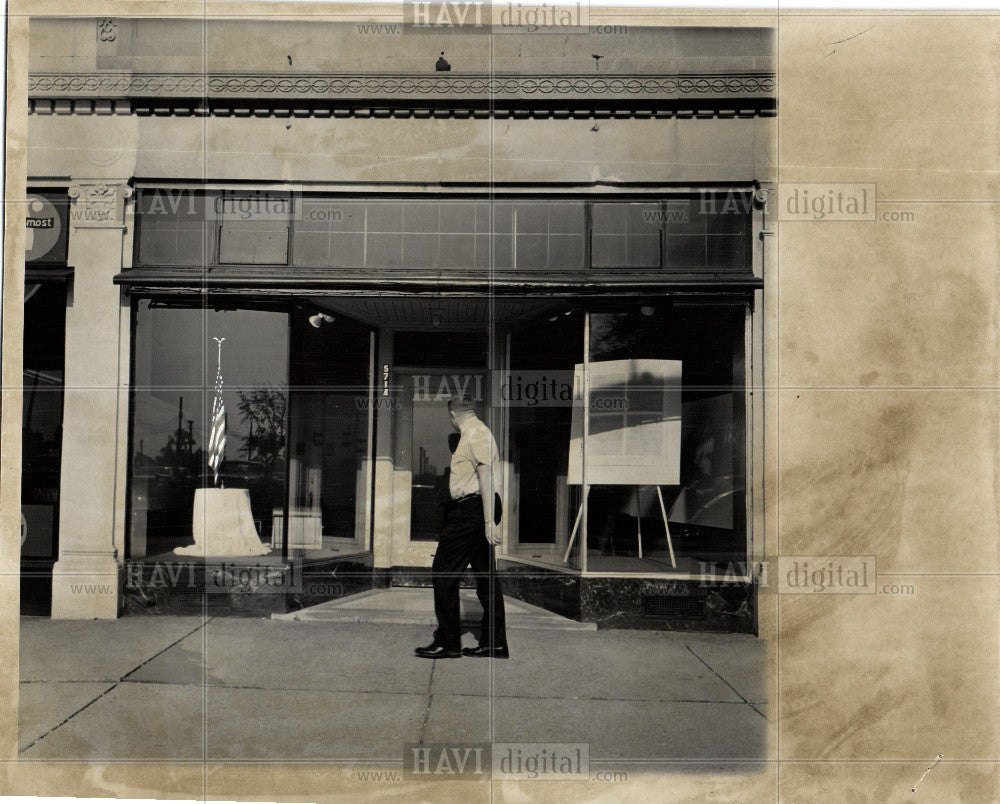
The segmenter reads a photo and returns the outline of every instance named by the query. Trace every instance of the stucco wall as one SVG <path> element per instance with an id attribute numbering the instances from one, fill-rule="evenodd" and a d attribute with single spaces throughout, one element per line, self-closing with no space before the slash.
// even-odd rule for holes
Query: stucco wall
<path id="1" fill-rule="evenodd" d="M 30 115 L 28 176 L 246 179 L 285 181 L 540 182 L 643 181 L 668 182 L 742 181 L 767 178 L 771 171 L 770 146 L 775 123 L 769 119 L 517 120 L 190 118 L 117 116 Z"/>
<path id="2" fill-rule="evenodd" d="M 355 23 L 300 21 L 116 19 L 115 41 L 101 41 L 96 32 L 96 19 L 32 19 L 29 71 L 88 71 L 103 69 L 160 72 L 246 72 L 433 73 L 437 56 L 443 49 L 455 72 L 570 73 L 590 74 L 772 71 L 775 65 L 773 49 L 774 35 L 771 29 L 693 26 L 661 28 L 629 26 L 627 31 L 615 33 L 526 34 L 497 32 L 493 37 L 467 26 L 456 36 L 455 29 L 437 30 L 399 26 L 364 28 Z M 603 57 L 595 65 L 594 53 Z"/>

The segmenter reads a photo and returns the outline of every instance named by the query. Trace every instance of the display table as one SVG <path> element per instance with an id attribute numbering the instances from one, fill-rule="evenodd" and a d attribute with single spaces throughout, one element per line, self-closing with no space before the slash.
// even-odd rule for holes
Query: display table
<path id="1" fill-rule="evenodd" d="M 322 515 L 319 509 L 291 508 L 289 512 L 289 548 L 322 549 Z M 282 508 L 274 508 L 272 514 L 272 525 L 271 548 L 281 548 L 283 540 L 283 527 L 284 513 Z"/>
<path id="2" fill-rule="evenodd" d="M 174 553 L 182 555 L 211 556 L 259 556 L 269 554 L 270 548 L 260 540 L 253 522 L 248 489 L 201 488 L 195 490 L 193 525 L 194 545 L 175 548 Z"/>

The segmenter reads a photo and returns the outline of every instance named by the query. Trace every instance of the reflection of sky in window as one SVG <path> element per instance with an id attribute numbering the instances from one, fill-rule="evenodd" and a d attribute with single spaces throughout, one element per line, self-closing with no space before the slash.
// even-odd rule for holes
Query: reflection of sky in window
<path id="1" fill-rule="evenodd" d="M 454 431 L 448 411 L 447 401 L 451 394 L 465 388 L 476 398 L 476 415 L 482 419 L 484 412 L 478 401 L 483 393 L 481 374 L 425 372 L 419 375 L 419 385 L 414 385 L 412 411 L 412 450 L 411 457 L 412 471 L 416 474 L 420 469 L 420 447 L 424 448 L 427 459 L 437 475 L 441 475 L 450 464 L 452 454 L 448 444 L 448 435 Z"/>
<path id="2" fill-rule="evenodd" d="M 287 393 L 287 314 L 264 311 L 225 311 L 161 308 L 150 310 L 144 301 L 139 308 L 136 339 L 135 383 L 136 387 L 135 426 L 136 448 L 142 439 L 144 454 L 155 456 L 176 429 L 179 399 L 183 397 L 183 427 L 191 420 L 196 449 L 206 445 L 217 367 L 217 345 L 213 337 L 225 338 L 222 349 L 223 396 L 228 416 L 227 425 L 227 458 L 235 459 L 248 428 L 239 421 L 239 392 L 268 384 Z"/>
<path id="3" fill-rule="evenodd" d="M 451 454 L 447 441 L 449 433 L 454 432 L 445 402 L 415 402 L 413 408 L 412 472 L 419 472 L 419 447 L 424 447 L 429 462 L 433 465 L 436 474 L 441 475 L 446 467 L 450 465 Z"/>

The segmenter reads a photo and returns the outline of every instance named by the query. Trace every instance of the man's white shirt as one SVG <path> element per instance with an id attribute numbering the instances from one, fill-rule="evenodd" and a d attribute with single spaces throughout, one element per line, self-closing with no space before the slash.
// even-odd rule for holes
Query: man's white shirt
<path id="1" fill-rule="evenodd" d="M 494 437 L 486 425 L 476 417 L 471 416 L 459 424 L 461 435 L 459 443 L 451 459 L 449 487 L 450 495 L 454 500 L 468 495 L 480 493 L 479 482 L 476 472 L 480 465 L 491 465 L 493 470 L 494 491 L 499 494 L 501 480 L 500 461 L 497 447 Z"/>

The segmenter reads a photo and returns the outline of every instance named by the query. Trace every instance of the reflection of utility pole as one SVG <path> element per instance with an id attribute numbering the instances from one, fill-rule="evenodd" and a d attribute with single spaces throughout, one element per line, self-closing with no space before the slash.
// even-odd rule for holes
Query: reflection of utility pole
<path id="1" fill-rule="evenodd" d="M 22 429 L 26 432 L 31 432 L 31 422 L 39 378 L 38 372 L 33 372 L 31 391 L 29 398 L 29 402 Z"/>

